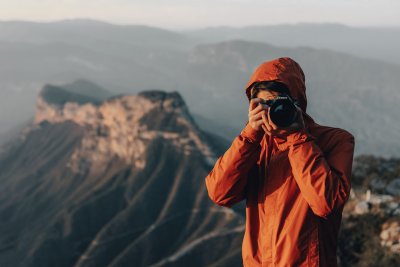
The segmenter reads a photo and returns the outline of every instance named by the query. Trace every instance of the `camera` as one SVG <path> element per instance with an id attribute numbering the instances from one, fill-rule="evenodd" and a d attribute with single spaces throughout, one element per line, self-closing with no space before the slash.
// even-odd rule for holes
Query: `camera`
<path id="1" fill-rule="evenodd" d="M 298 115 L 299 117 L 298 111 L 296 107 L 299 105 L 297 101 L 292 99 L 290 96 L 286 95 L 284 96 L 279 96 L 273 99 L 269 100 L 262 100 L 262 104 L 264 104 L 270 107 L 269 114 L 272 122 L 278 126 L 282 127 L 286 127 L 290 125 L 297 120 Z"/>

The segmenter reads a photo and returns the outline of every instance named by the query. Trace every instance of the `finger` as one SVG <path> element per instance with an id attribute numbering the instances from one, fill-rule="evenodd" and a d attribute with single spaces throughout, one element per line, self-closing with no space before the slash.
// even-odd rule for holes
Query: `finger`
<path id="1" fill-rule="evenodd" d="M 261 99 L 259 98 L 252 98 L 250 101 L 249 108 L 249 112 L 255 108 L 258 104 L 259 102 L 260 104 Z"/>
<path id="2" fill-rule="evenodd" d="M 250 123 L 258 123 L 259 121 L 263 121 L 262 120 L 261 116 L 260 118 L 258 118 L 254 116 L 252 117 L 250 117 L 249 122 Z"/>
<path id="3" fill-rule="evenodd" d="M 264 123 L 265 126 L 269 126 L 268 118 L 267 117 L 264 111 L 262 114 L 262 119 Z"/>
<path id="4" fill-rule="evenodd" d="M 259 118 L 256 116 L 251 116 L 249 119 L 249 123 L 254 123 L 252 124 L 257 123 L 258 125 L 258 123 L 262 124 L 263 122 L 261 117 Z"/>
<path id="5" fill-rule="evenodd" d="M 263 124 L 262 120 L 258 120 L 260 121 L 255 121 L 254 124 L 255 124 L 257 128 L 261 126 L 262 124 L 263 126 Z"/>
<path id="6" fill-rule="evenodd" d="M 250 111 L 249 110 L 249 115 L 253 115 L 257 113 L 263 109 L 263 106 L 259 104 L 257 107 Z"/>
<path id="7" fill-rule="evenodd" d="M 273 130 L 272 129 L 272 128 L 269 123 L 266 115 L 264 111 L 262 114 L 262 118 L 265 126 L 268 130 L 269 131 Z"/>
<path id="8" fill-rule="evenodd" d="M 260 104 L 262 105 L 260 105 L 256 108 L 251 111 L 250 110 L 249 117 L 254 116 L 257 114 L 264 112 L 268 109 L 268 106 L 264 105 Z"/>
<path id="9" fill-rule="evenodd" d="M 273 122 L 271 119 L 269 109 L 268 110 L 268 114 L 267 112 L 268 116 L 268 119 L 269 123 L 274 130 L 277 130 L 278 128 L 278 126 L 274 123 Z"/>
<path id="10" fill-rule="evenodd" d="M 256 120 L 261 119 L 262 119 L 262 114 L 265 114 L 266 111 L 265 110 L 261 110 L 255 114 L 254 114 L 250 116 Z"/>
<path id="11" fill-rule="evenodd" d="M 271 108 L 269 108 L 265 111 L 264 115 L 264 119 L 265 125 L 270 129 L 271 133 L 273 129 L 271 123 L 271 122 L 268 115 L 269 113 L 269 109 Z"/>
<path id="12" fill-rule="evenodd" d="M 259 120 L 257 121 L 248 122 L 252 124 L 250 125 L 255 129 L 259 129 L 262 124 L 263 126 L 263 124 L 262 120 Z"/>

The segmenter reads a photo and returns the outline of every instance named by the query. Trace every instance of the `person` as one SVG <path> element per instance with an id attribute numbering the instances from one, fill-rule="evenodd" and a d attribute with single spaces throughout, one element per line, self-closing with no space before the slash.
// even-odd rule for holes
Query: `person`
<path id="1" fill-rule="evenodd" d="M 351 186 L 351 174 L 355 142 L 354 136 L 344 129 L 320 125 L 311 116 L 306 113 L 307 103 L 304 71 L 296 61 L 288 57 L 281 57 L 263 63 L 256 68 L 245 88 L 245 93 L 249 101 L 248 120 L 243 129 L 223 155 L 218 158 L 213 168 L 204 180 L 210 199 L 217 205 L 230 208 L 242 200 L 246 200 L 246 223 L 242 246 L 243 267 L 290 266 L 337 266 L 337 246 L 343 208 L 349 197 Z M 270 120 L 269 109 L 261 102 L 285 93 L 297 101 L 297 120 L 287 127 L 278 127 Z M 280 85 L 271 87 L 272 83 Z"/>

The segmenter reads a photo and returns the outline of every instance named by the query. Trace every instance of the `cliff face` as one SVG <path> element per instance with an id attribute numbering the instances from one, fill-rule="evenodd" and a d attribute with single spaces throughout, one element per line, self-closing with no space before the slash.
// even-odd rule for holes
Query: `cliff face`
<path id="1" fill-rule="evenodd" d="M 215 154 L 209 146 L 204 142 L 202 134 L 191 117 L 184 101 L 178 93 L 168 93 L 158 90 L 142 92 L 137 95 L 123 95 L 114 97 L 101 102 L 95 99 L 88 99 L 72 94 L 66 95 L 61 88 L 54 87 L 50 88 L 45 87 L 37 100 L 37 109 L 34 121 L 34 126 L 45 121 L 51 123 L 61 123 L 67 121 L 71 121 L 86 129 L 81 145 L 75 149 L 68 164 L 76 173 L 86 166 L 81 166 L 83 158 L 90 162 L 92 171 L 102 172 L 104 164 L 114 157 L 124 160 L 127 164 L 131 164 L 137 168 L 143 169 L 146 165 L 144 153 L 149 142 L 157 137 L 161 137 L 172 144 L 186 155 L 194 151 L 201 153 L 211 165 L 215 160 Z M 58 99 L 57 94 L 64 98 L 71 99 L 75 102 L 64 102 Z"/>
<path id="2" fill-rule="evenodd" d="M 204 180 L 216 158 L 224 150 L 211 145 L 211 135 L 201 131 L 194 122 L 183 100 L 177 92 L 169 93 L 157 90 L 144 91 L 136 95 L 120 95 L 105 99 L 80 95 L 56 86 L 51 86 L 43 89 L 37 99 L 37 110 L 32 124 L 23 131 L 18 139 L 0 157 L 0 218 L 0 266 L 131 266 L 134 261 L 136 266 L 210 266 L 241 266 L 241 245 L 244 228 L 244 217 L 233 210 L 216 206 L 208 197 Z"/>

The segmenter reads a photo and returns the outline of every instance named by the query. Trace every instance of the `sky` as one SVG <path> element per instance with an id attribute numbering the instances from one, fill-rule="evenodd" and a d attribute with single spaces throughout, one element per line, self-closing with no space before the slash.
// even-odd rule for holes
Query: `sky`
<path id="1" fill-rule="evenodd" d="M 0 0 L 0 20 L 52 21 L 65 19 L 84 18 L 100 20 L 118 24 L 138 24 L 158 27 L 167 29 L 178 30 L 192 29 L 217 26 L 230 26 L 239 27 L 251 25 L 271 25 L 289 23 L 339 23 L 351 26 L 400 26 L 400 0 L 276 0 L 142 0 Z"/>

